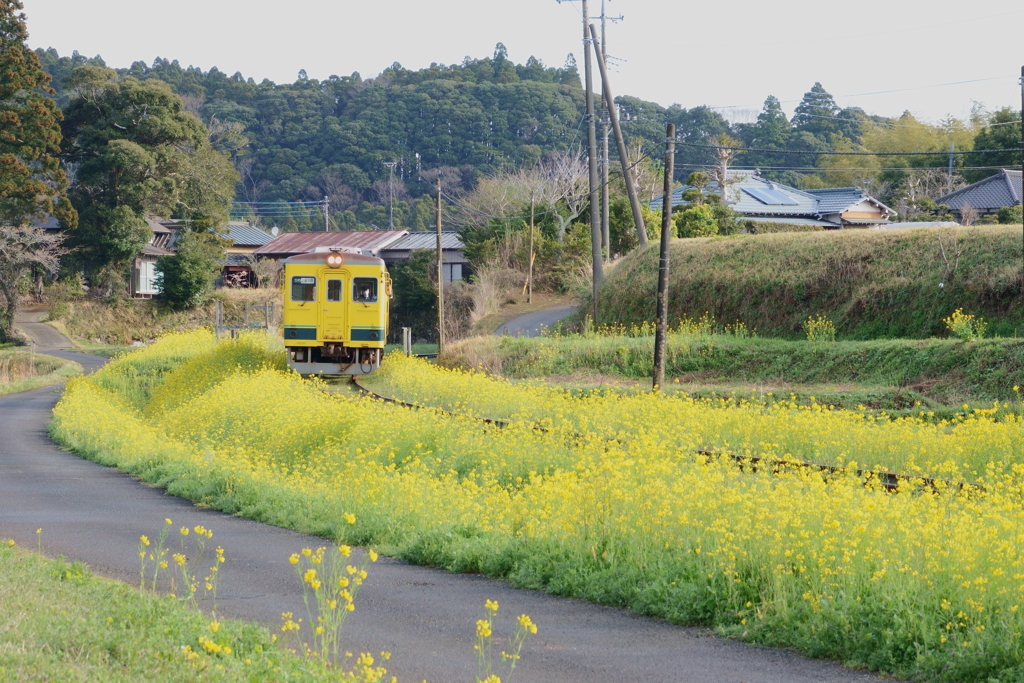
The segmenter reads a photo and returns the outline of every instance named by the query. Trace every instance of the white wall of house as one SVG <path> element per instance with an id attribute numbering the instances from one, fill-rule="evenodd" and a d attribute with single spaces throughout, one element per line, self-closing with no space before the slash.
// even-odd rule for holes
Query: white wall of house
<path id="1" fill-rule="evenodd" d="M 154 295 L 160 292 L 156 283 L 157 270 L 155 261 L 142 260 L 139 265 L 138 272 L 138 279 L 136 283 L 136 292 L 139 294 L 149 294 Z"/>

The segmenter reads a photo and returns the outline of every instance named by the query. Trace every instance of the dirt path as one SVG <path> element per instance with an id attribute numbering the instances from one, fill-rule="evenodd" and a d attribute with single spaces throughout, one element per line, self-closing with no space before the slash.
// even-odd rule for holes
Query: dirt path
<path id="1" fill-rule="evenodd" d="M 518 316 L 501 325 L 495 330 L 495 334 L 500 335 L 507 334 L 512 336 L 535 337 L 541 334 L 542 329 L 554 327 L 558 321 L 574 313 L 578 307 L 576 304 L 568 303 L 535 311 Z"/>
<path id="2" fill-rule="evenodd" d="M 515 679 L 521 683 L 661 681 L 721 683 L 749 683 L 880 680 L 868 674 L 846 670 L 831 662 L 810 660 L 790 651 L 754 647 L 719 638 L 705 629 L 681 628 L 624 611 L 512 588 L 504 583 L 474 575 L 458 575 L 383 558 L 372 568 L 346 630 L 346 647 L 352 651 L 393 652 L 388 669 L 402 681 L 472 681 L 475 675 L 474 624 L 487 598 L 500 601 L 497 634 L 511 634 L 517 614 L 528 613 L 540 627 L 540 634 L 527 644 Z M 220 615 L 259 621 L 275 629 L 283 611 L 302 612 L 301 591 L 287 556 L 301 548 L 322 544 L 320 539 L 207 510 L 144 485 L 116 469 L 99 466 L 56 448 L 45 431 L 60 390 L 52 387 L 0 398 L 0 534 L 34 549 L 39 527 L 44 553 L 86 562 L 96 573 L 133 583 L 138 580 L 137 540 L 141 534 L 155 535 L 169 516 L 177 526 L 202 524 L 215 532 L 214 541 L 225 549 L 227 559 L 219 590 Z M 101 366 L 105 359 L 59 350 L 52 354 L 79 361 L 89 372 Z"/>

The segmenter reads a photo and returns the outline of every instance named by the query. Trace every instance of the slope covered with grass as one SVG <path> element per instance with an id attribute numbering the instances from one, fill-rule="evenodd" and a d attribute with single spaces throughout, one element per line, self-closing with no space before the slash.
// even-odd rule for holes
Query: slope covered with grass
<path id="1" fill-rule="evenodd" d="M 670 293 L 670 320 L 710 313 L 721 322 L 741 321 L 762 336 L 793 338 L 802 336 L 801 324 L 811 315 L 822 314 L 834 320 L 840 339 L 923 338 L 944 334 L 942 319 L 958 308 L 988 320 L 990 335 L 1024 336 L 1024 298 L 1022 294 L 1022 237 L 1019 225 L 960 228 L 889 230 L 852 230 L 806 233 L 789 233 L 675 240 L 671 250 Z M 637 323 L 654 319 L 658 263 L 658 244 L 632 253 L 606 277 L 601 293 L 599 323 Z"/>

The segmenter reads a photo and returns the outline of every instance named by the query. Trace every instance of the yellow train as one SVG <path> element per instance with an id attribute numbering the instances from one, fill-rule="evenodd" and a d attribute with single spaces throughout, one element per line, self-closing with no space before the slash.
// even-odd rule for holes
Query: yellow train
<path id="1" fill-rule="evenodd" d="M 389 305 L 393 287 L 383 260 L 344 247 L 293 256 L 284 261 L 282 286 L 284 291 L 283 334 L 290 367 L 302 374 L 333 375 L 350 375 L 367 374 L 379 367 L 388 333 Z"/>

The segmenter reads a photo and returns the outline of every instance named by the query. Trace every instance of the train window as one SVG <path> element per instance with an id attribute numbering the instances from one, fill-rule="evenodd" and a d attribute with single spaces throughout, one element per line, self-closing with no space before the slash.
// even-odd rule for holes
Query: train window
<path id="1" fill-rule="evenodd" d="M 378 301 L 378 280 L 375 278 L 367 278 L 353 278 L 353 301 L 361 303 L 373 303 Z"/>
<path id="2" fill-rule="evenodd" d="M 342 281 L 337 279 L 329 279 L 327 285 L 327 301 L 332 302 L 340 302 L 342 299 Z"/>
<path id="3" fill-rule="evenodd" d="M 316 297 L 316 277 L 310 276 L 292 276 L 291 300 L 297 302 L 308 302 L 315 301 Z"/>

